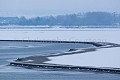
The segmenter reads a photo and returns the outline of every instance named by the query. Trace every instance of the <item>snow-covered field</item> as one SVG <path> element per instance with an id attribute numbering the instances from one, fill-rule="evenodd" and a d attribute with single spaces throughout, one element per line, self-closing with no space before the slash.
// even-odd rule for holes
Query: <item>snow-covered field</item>
<path id="1" fill-rule="evenodd" d="M 119 35 L 120 33 L 120 29 L 118 28 L 112 29 L 108 28 L 107 30 L 107 28 L 103 29 L 99 28 L 101 29 L 69 29 L 61 28 L 63 29 L 56 28 L 40 29 L 34 28 L 36 29 L 0 29 L 0 40 L 56 40 L 71 41 L 77 41 L 92 42 L 107 42 L 116 43 L 120 43 L 120 39 Z"/>
<path id="2" fill-rule="evenodd" d="M 37 29 L 0 29 L 0 40 L 51 40 L 74 41 L 94 42 L 108 42 L 113 43 L 120 44 L 120 39 L 119 35 L 120 33 L 120 29 L 118 28 L 109 28 L 101 29 L 103 28 L 98 29 L 98 28 L 91 29 L 85 28 L 87 29 L 69 29 L 63 28 L 61 29 L 57 28 L 39 29 L 35 28 Z M 118 48 L 110 48 L 98 49 L 97 51 L 84 53 L 80 54 L 67 55 L 55 57 L 50 57 L 48 58 L 52 60 L 50 61 L 45 63 L 62 64 L 69 65 L 84 66 L 101 67 L 111 67 L 120 68 L 120 57 L 119 59 L 120 53 L 120 47 L 116 47 Z"/>
<path id="3" fill-rule="evenodd" d="M 90 52 L 79 54 L 67 55 L 55 57 L 50 57 L 48 58 L 52 61 L 45 62 L 48 63 L 57 64 L 68 65 L 81 66 L 96 67 L 107 67 L 116 68 L 120 68 L 120 61 L 119 63 L 120 59 L 120 47 L 116 47 L 118 48 L 111 48 L 99 49 L 98 51 Z"/>

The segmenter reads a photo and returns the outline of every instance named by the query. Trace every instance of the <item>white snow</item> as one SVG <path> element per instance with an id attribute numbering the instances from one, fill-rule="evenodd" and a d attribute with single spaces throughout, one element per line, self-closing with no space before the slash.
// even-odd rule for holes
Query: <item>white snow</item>
<path id="1" fill-rule="evenodd" d="M 105 42 L 120 43 L 120 39 L 119 34 L 120 34 L 120 30 L 119 28 L 113 29 L 69 29 L 61 28 L 63 29 L 56 28 L 44 29 L 40 29 L 34 28 L 36 29 L 0 29 L 0 40 L 14 40 L 12 39 L 17 40 L 60 40 L 58 41 L 62 40 L 65 41 L 63 40 L 68 41 L 79 41 L 90 42 L 88 41 L 93 42 Z"/>
<path id="2" fill-rule="evenodd" d="M 120 61 L 119 63 L 120 59 L 120 47 L 116 47 L 118 48 L 110 48 L 98 49 L 97 51 L 84 53 L 79 54 L 67 55 L 55 57 L 49 57 L 49 59 L 52 60 L 45 63 L 59 64 L 66 65 L 83 66 L 96 67 L 107 67 L 120 68 Z"/>

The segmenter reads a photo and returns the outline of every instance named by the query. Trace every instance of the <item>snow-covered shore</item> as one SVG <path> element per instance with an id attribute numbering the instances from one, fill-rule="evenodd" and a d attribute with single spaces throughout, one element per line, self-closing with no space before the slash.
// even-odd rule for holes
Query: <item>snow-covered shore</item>
<path id="1" fill-rule="evenodd" d="M 69 65 L 88 67 L 103 67 L 110 68 L 108 67 L 115 68 L 120 68 L 120 61 L 119 63 L 120 59 L 119 57 L 120 55 L 120 47 L 116 47 L 118 48 L 111 48 L 99 49 L 96 51 L 90 52 L 79 54 L 68 55 L 53 57 L 49 57 L 48 59 L 52 60 L 45 63 L 54 64 Z"/>

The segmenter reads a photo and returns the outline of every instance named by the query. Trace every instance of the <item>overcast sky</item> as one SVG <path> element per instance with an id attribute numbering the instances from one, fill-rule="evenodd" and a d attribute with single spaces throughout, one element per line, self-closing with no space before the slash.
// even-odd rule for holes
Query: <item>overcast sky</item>
<path id="1" fill-rule="evenodd" d="M 38 16 L 38 15 L 41 16 L 52 15 L 65 14 L 74 13 L 83 12 L 94 11 L 98 11 L 115 12 L 120 12 L 120 0 L 0 0 L 0 16 L 10 15 L 11 16 Z"/>

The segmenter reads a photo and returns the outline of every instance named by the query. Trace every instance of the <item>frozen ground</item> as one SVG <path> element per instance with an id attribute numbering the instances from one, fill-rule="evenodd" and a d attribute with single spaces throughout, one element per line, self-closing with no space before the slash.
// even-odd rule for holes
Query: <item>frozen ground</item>
<path id="1" fill-rule="evenodd" d="M 118 28 L 114 28 L 96 29 L 98 28 L 94 29 L 67 29 L 63 28 L 61 29 L 57 28 L 43 29 L 39 29 L 35 28 L 37 29 L 0 29 L 0 40 L 51 40 L 74 41 L 94 42 L 108 42 L 113 43 L 120 44 L 120 39 L 119 35 L 120 33 L 120 29 Z M 97 51 L 91 52 L 80 54 L 67 55 L 63 56 L 54 57 L 50 57 L 48 58 L 52 60 L 46 63 L 61 64 L 70 65 L 83 66 L 100 67 L 111 67 L 120 68 L 120 57 L 119 59 L 120 53 L 120 47 L 116 47 L 118 48 L 112 48 L 98 49 Z"/>
<path id="2" fill-rule="evenodd" d="M 120 68 L 120 61 L 119 63 L 120 59 L 120 47 L 116 47 L 118 48 L 110 48 L 100 49 L 96 51 L 92 52 L 90 52 L 79 54 L 67 55 L 55 57 L 50 57 L 48 58 L 52 61 L 45 62 L 48 63 L 57 64 L 68 65 L 81 66 L 96 67 L 107 67 L 116 68 Z"/>
<path id="3" fill-rule="evenodd" d="M 0 40 L 55 40 L 76 41 L 92 42 L 105 42 L 118 43 L 118 44 L 120 43 L 120 39 L 119 34 L 120 34 L 120 30 L 119 28 L 109 29 L 111 28 L 99 29 L 86 29 L 88 28 L 84 29 L 67 29 L 63 28 L 61 29 L 57 28 L 53 28 L 39 29 L 40 28 L 36 29 L 38 28 L 32 29 L 11 29 L 7 28 L 9 29 L 0 29 Z"/>

